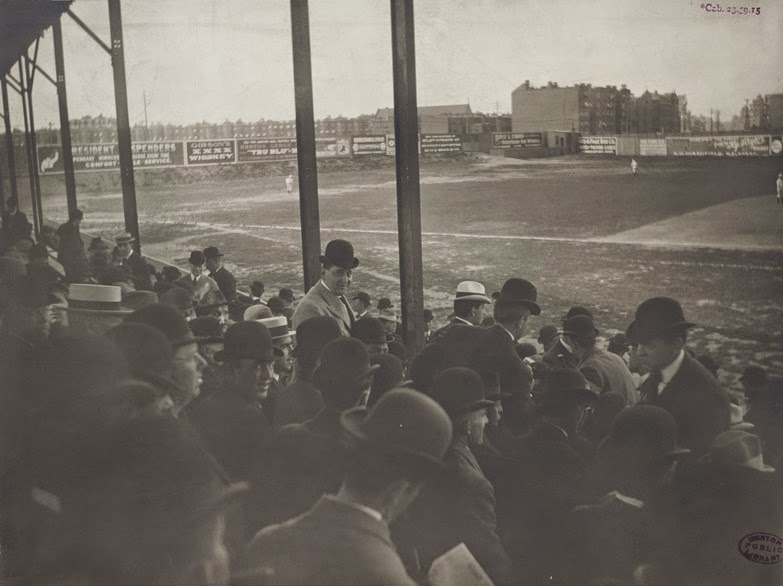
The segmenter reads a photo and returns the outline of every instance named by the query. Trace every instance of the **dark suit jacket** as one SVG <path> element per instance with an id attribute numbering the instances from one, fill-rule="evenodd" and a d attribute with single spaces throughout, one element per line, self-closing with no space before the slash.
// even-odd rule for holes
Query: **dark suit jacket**
<path id="1" fill-rule="evenodd" d="M 544 353 L 541 359 L 552 367 L 559 368 L 577 368 L 578 363 L 578 359 L 565 347 L 560 339 L 558 339 L 554 346 Z"/>
<path id="2" fill-rule="evenodd" d="M 233 302 L 237 297 L 236 281 L 233 275 L 222 265 L 217 271 L 211 272 L 209 276 L 215 281 L 226 299 L 229 303 Z"/>
<path id="3" fill-rule="evenodd" d="M 406 549 L 416 549 L 422 570 L 426 572 L 435 559 L 462 541 L 497 586 L 511 583 L 511 563 L 499 539 L 496 526 L 495 495 L 493 487 L 484 475 L 476 459 L 464 438 L 455 438 L 444 459 L 449 471 L 444 477 L 431 483 L 412 507 L 400 532 L 401 541 Z"/>
<path id="4" fill-rule="evenodd" d="M 89 269 L 82 239 L 80 235 L 79 227 L 69 221 L 59 226 L 57 231 L 59 243 L 57 259 L 65 270 L 67 278 L 69 282 L 78 282 L 86 278 L 89 274 Z"/>
<path id="5" fill-rule="evenodd" d="M 152 290 L 151 272 L 151 268 L 147 263 L 145 259 L 133 250 L 130 256 L 125 259 L 122 263 L 123 266 L 130 270 L 135 282 L 135 288 L 138 290 Z"/>
<path id="6" fill-rule="evenodd" d="M 301 322 L 311 317 L 318 316 L 328 316 L 337 320 L 343 336 L 350 337 L 352 323 L 355 319 L 352 310 L 345 306 L 340 299 L 319 281 L 309 290 L 296 307 L 292 319 L 292 325 L 295 330 Z"/>
<path id="7" fill-rule="evenodd" d="M 660 394 L 647 392 L 644 382 L 640 388 L 642 395 L 639 403 L 648 403 L 664 408 L 672 414 L 678 426 L 678 443 L 694 451 L 697 455 L 706 452 L 712 441 L 719 433 L 728 430 L 730 423 L 730 400 L 726 392 L 704 366 L 685 352 L 681 367 Z"/>
<path id="8" fill-rule="evenodd" d="M 277 397 L 273 422 L 273 426 L 276 431 L 285 425 L 304 422 L 314 417 L 323 407 L 323 401 L 320 393 L 312 382 L 299 380 L 284 388 Z"/>
<path id="9" fill-rule="evenodd" d="M 408 576 L 391 540 L 388 526 L 367 513 L 331 498 L 323 497 L 306 513 L 282 524 L 265 528 L 253 539 L 248 548 L 247 565 L 251 570 L 268 570 L 271 574 L 268 583 L 290 586 L 308 586 L 318 584 L 340 586 L 415 586 L 413 580 Z"/>

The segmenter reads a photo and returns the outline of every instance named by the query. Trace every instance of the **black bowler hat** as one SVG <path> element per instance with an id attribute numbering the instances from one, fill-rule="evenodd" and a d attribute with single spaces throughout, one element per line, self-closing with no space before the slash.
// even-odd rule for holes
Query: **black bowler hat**
<path id="1" fill-rule="evenodd" d="M 546 372 L 537 391 L 534 396 L 534 401 L 539 405 L 568 400 L 577 400 L 581 402 L 595 402 L 599 395 L 590 388 L 588 381 L 578 370 L 567 368 L 552 368 Z"/>
<path id="2" fill-rule="evenodd" d="M 386 332 L 383 325 L 380 320 L 372 317 L 367 317 L 356 321 L 351 330 L 351 337 L 355 338 L 366 344 L 384 344 L 389 341 L 389 337 Z"/>
<path id="3" fill-rule="evenodd" d="M 341 418 L 342 427 L 359 448 L 360 452 L 370 456 L 381 457 L 411 473 L 427 475 L 444 471 L 443 458 L 452 440 L 452 426 L 450 418 L 440 405 L 422 393 L 408 389 L 394 388 L 385 393 L 371 409 L 356 408 L 346 411 Z"/>
<path id="4" fill-rule="evenodd" d="M 359 259 L 354 257 L 354 252 L 353 245 L 345 240 L 337 239 L 329 242 L 326 247 L 324 254 L 318 257 L 321 263 L 328 261 L 337 266 L 344 269 L 355 269 L 359 264 Z"/>
<path id="5" fill-rule="evenodd" d="M 580 315 L 589 316 L 592 320 L 593 316 L 592 311 L 584 306 L 578 305 L 570 308 L 562 319 L 562 323 L 565 323 L 569 319 L 575 316 Z"/>
<path id="6" fill-rule="evenodd" d="M 203 253 L 205 258 L 210 259 L 216 258 L 224 256 L 217 247 L 212 246 L 204 249 Z"/>
<path id="7" fill-rule="evenodd" d="M 340 327 L 338 323 L 334 318 L 327 316 L 315 316 L 302 321 L 296 328 L 297 345 L 293 352 L 295 356 L 318 355 L 326 344 L 341 337 Z"/>
<path id="8" fill-rule="evenodd" d="M 632 340 L 643 343 L 665 334 L 695 326 L 695 324 L 686 320 L 680 303 L 674 299 L 666 297 L 654 297 L 642 302 L 636 309 L 634 322 L 629 327 L 629 331 L 632 331 L 632 336 L 629 336 Z"/>
<path id="9" fill-rule="evenodd" d="M 257 321 L 243 321 L 232 324 L 226 331 L 224 338 L 224 348 L 214 354 L 215 360 L 222 362 L 229 358 L 240 359 L 252 359 L 262 362 L 271 362 L 283 356 L 283 352 L 273 346 L 270 332 L 264 325 Z"/>
<path id="10" fill-rule="evenodd" d="M 194 335 L 199 337 L 203 337 L 205 343 L 214 343 L 223 342 L 223 326 L 217 318 L 208 316 L 202 316 L 191 320 L 187 323 Z"/>
<path id="11" fill-rule="evenodd" d="M 363 343 L 356 339 L 342 337 L 326 344 L 321 351 L 319 364 L 313 372 L 313 382 L 320 391 L 327 405 L 341 407 L 345 405 L 349 406 L 355 403 L 367 378 L 381 366 L 371 364 L 369 354 Z"/>
<path id="12" fill-rule="evenodd" d="M 352 300 L 358 299 L 362 301 L 367 305 L 369 306 L 371 302 L 370 297 L 367 293 L 362 291 L 358 291 L 352 296 Z"/>
<path id="13" fill-rule="evenodd" d="M 479 374 L 474 370 L 463 367 L 453 367 L 442 371 L 435 377 L 430 394 L 432 398 L 436 400 L 451 417 L 459 416 L 492 406 L 494 402 L 486 398 L 484 384 Z"/>
<path id="14" fill-rule="evenodd" d="M 536 303 L 537 297 L 537 290 L 535 286 L 527 280 L 519 278 L 510 278 L 504 283 L 499 296 L 497 302 L 513 305 L 524 305 L 530 308 L 532 315 L 540 315 L 541 311 L 540 306 Z"/>
<path id="15" fill-rule="evenodd" d="M 575 315 L 575 316 L 568 318 L 563 325 L 563 334 L 584 340 L 596 339 L 600 331 L 594 326 L 592 318 L 586 315 Z"/>
<path id="16" fill-rule="evenodd" d="M 655 461 L 671 459 L 690 452 L 677 446 L 677 427 L 673 416 L 667 411 L 659 407 L 650 405 L 635 405 L 622 410 L 615 418 L 612 423 L 611 430 L 602 447 L 603 450 L 616 450 L 624 446 L 635 446 L 640 456 L 649 461 Z"/>
<path id="17" fill-rule="evenodd" d="M 194 250 L 190 252 L 189 263 L 195 266 L 202 266 L 205 261 L 205 256 L 203 252 L 199 250 Z"/>
<path id="18" fill-rule="evenodd" d="M 538 342 L 543 344 L 548 342 L 556 337 L 559 333 L 557 327 L 553 325 L 547 325 L 542 327 L 539 331 Z"/>
<path id="19" fill-rule="evenodd" d="M 145 306 L 132 312 L 125 318 L 124 322 L 145 323 L 158 329 L 168 338 L 172 346 L 176 347 L 194 343 L 203 343 L 207 340 L 201 337 L 197 337 L 193 335 L 183 314 L 174 306 L 158 303 Z"/>

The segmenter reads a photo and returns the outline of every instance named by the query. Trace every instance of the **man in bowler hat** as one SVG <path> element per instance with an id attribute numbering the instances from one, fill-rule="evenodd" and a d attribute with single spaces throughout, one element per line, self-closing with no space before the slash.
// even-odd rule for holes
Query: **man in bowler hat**
<path id="1" fill-rule="evenodd" d="M 565 368 L 576 368 L 579 361 L 569 344 L 560 335 L 550 348 L 545 351 L 542 357 L 542 361 L 552 367 Z M 583 306 L 572 306 L 561 320 L 563 325 L 569 319 L 578 315 L 584 315 L 593 318 L 592 311 Z"/>
<path id="2" fill-rule="evenodd" d="M 80 225 L 83 218 L 83 212 L 77 208 L 69 216 L 69 220 L 58 227 L 57 232 L 59 243 L 57 259 L 65 270 L 67 282 L 81 282 L 89 276 L 89 268 L 82 238 L 80 232 Z"/>
<path id="3" fill-rule="evenodd" d="M 324 315 L 334 318 L 340 325 L 341 335 L 349 337 L 356 318 L 354 313 L 346 296 L 352 280 L 352 272 L 359 264 L 359 259 L 354 256 L 354 250 L 352 244 L 345 240 L 338 239 L 328 242 L 324 254 L 319 257 L 322 266 L 321 279 L 307 293 L 298 304 L 292 319 L 294 329 L 306 319 L 320 315 Z"/>
<path id="4" fill-rule="evenodd" d="M 218 291 L 219 287 L 215 281 L 207 275 L 204 269 L 205 261 L 206 260 L 203 252 L 199 250 L 194 250 L 190 252 L 189 260 L 189 273 L 181 277 L 174 282 L 175 285 L 180 286 L 185 285 L 192 294 L 192 301 L 196 303 L 200 304 L 205 296 L 210 292 Z"/>
<path id="5" fill-rule="evenodd" d="M 670 412 L 677 423 L 680 443 L 698 455 L 706 451 L 715 436 L 729 428 L 730 422 L 729 395 L 707 369 L 685 351 L 688 329 L 696 325 L 685 319 L 682 308 L 676 300 L 666 297 L 655 297 L 646 300 L 637 307 L 634 320 L 629 329 L 633 336 L 632 342 L 638 343 L 637 356 L 649 370 L 650 374 L 640 387 L 640 403 L 659 406 Z"/>
<path id="6" fill-rule="evenodd" d="M 363 291 L 358 291 L 351 298 L 353 309 L 357 320 L 367 317 L 370 317 L 369 309 L 371 304 L 371 299 L 369 294 Z"/>
<path id="7" fill-rule="evenodd" d="M 280 525 L 265 528 L 251 542 L 247 551 L 250 569 L 270 577 L 270 584 L 336 584 L 357 586 L 371 584 L 415 586 L 392 542 L 389 526 L 412 504 L 427 481 L 443 471 L 442 460 L 451 440 L 452 426 L 448 416 L 433 400 L 418 392 L 405 389 L 393 389 L 383 395 L 370 411 L 360 407 L 349 410 L 340 417 L 340 426 L 349 440 L 354 458 L 336 494 L 324 494 L 309 511 Z"/>
<path id="8" fill-rule="evenodd" d="M 153 270 L 144 257 L 134 250 L 133 243 L 137 240 L 128 233 L 120 234 L 116 239 L 116 245 L 118 254 L 120 258 L 120 265 L 129 272 L 133 278 L 136 290 L 153 290 Z"/>
<path id="9" fill-rule="evenodd" d="M 478 371 L 493 371 L 499 374 L 501 391 L 511 395 L 503 403 L 506 422 L 514 433 L 521 434 L 529 423 L 530 405 L 530 394 L 533 382 L 532 370 L 519 357 L 514 349 L 516 342 L 526 331 L 529 316 L 541 314 L 541 309 L 537 302 L 537 291 L 535 286 L 527 280 L 519 278 L 510 278 L 504 283 L 498 299 L 493 307 L 495 325 L 481 332 L 478 347 L 470 365 Z"/>

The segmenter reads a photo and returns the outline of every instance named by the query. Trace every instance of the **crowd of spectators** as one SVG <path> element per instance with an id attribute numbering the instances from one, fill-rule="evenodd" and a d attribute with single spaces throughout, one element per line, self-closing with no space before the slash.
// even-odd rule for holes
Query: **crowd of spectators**
<path id="1" fill-rule="evenodd" d="M 633 320 L 604 343 L 590 307 L 574 306 L 556 323 L 541 324 L 536 344 L 527 341 L 529 319 L 545 314 L 532 281 L 511 275 L 494 295 L 474 280 L 457 283 L 449 323 L 435 324 L 431 310 L 423 315 L 425 346 L 409 356 L 400 334 L 400 314 L 392 299 L 350 289 L 360 263 L 350 242 L 333 239 L 323 251 L 321 279 L 300 299 L 286 287 L 270 298 L 259 279 L 243 293 L 214 245 L 190 252 L 187 273 L 172 266 L 157 270 L 135 251 L 131 235 L 117 236 L 114 247 L 97 237 L 85 247 L 79 231 L 80 211 L 53 234 L 63 272 L 51 268 L 46 244 L 33 242 L 12 201 L 0 231 L 0 461 L 1 465 L 0 578 L 3 584 L 193 586 L 204 585 L 441 584 L 444 563 L 461 584 L 478 583 L 483 572 L 495 585 L 779 585 L 783 580 L 781 507 L 783 455 L 783 384 L 760 365 L 746 365 L 739 390 L 730 393 L 688 348 L 689 323 L 678 300 L 653 296 L 637 306 Z"/>

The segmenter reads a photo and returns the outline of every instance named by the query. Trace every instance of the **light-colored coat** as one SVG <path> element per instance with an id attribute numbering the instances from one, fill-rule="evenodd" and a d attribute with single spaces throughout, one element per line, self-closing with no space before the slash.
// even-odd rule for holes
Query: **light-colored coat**
<path id="1" fill-rule="evenodd" d="M 181 282 L 186 282 L 191 284 L 194 288 L 193 301 L 200 303 L 206 294 L 212 291 L 219 291 L 219 287 L 215 281 L 204 273 L 200 275 L 195 284 L 193 282 L 193 275 L 189 273 L 174 282 L 175 285 Z"/>
<path id="2" fill-rule="evenodd" d="M 309 290 L 296 307 L 292 319 L 293 328 L 296 329 L 300 323 L 311 317 L 326 316 L 336 319 L 340 327 L 341 335 L 350 337 L 352 322 L 356 320 L 351 310 L 320 281 Z"/>

